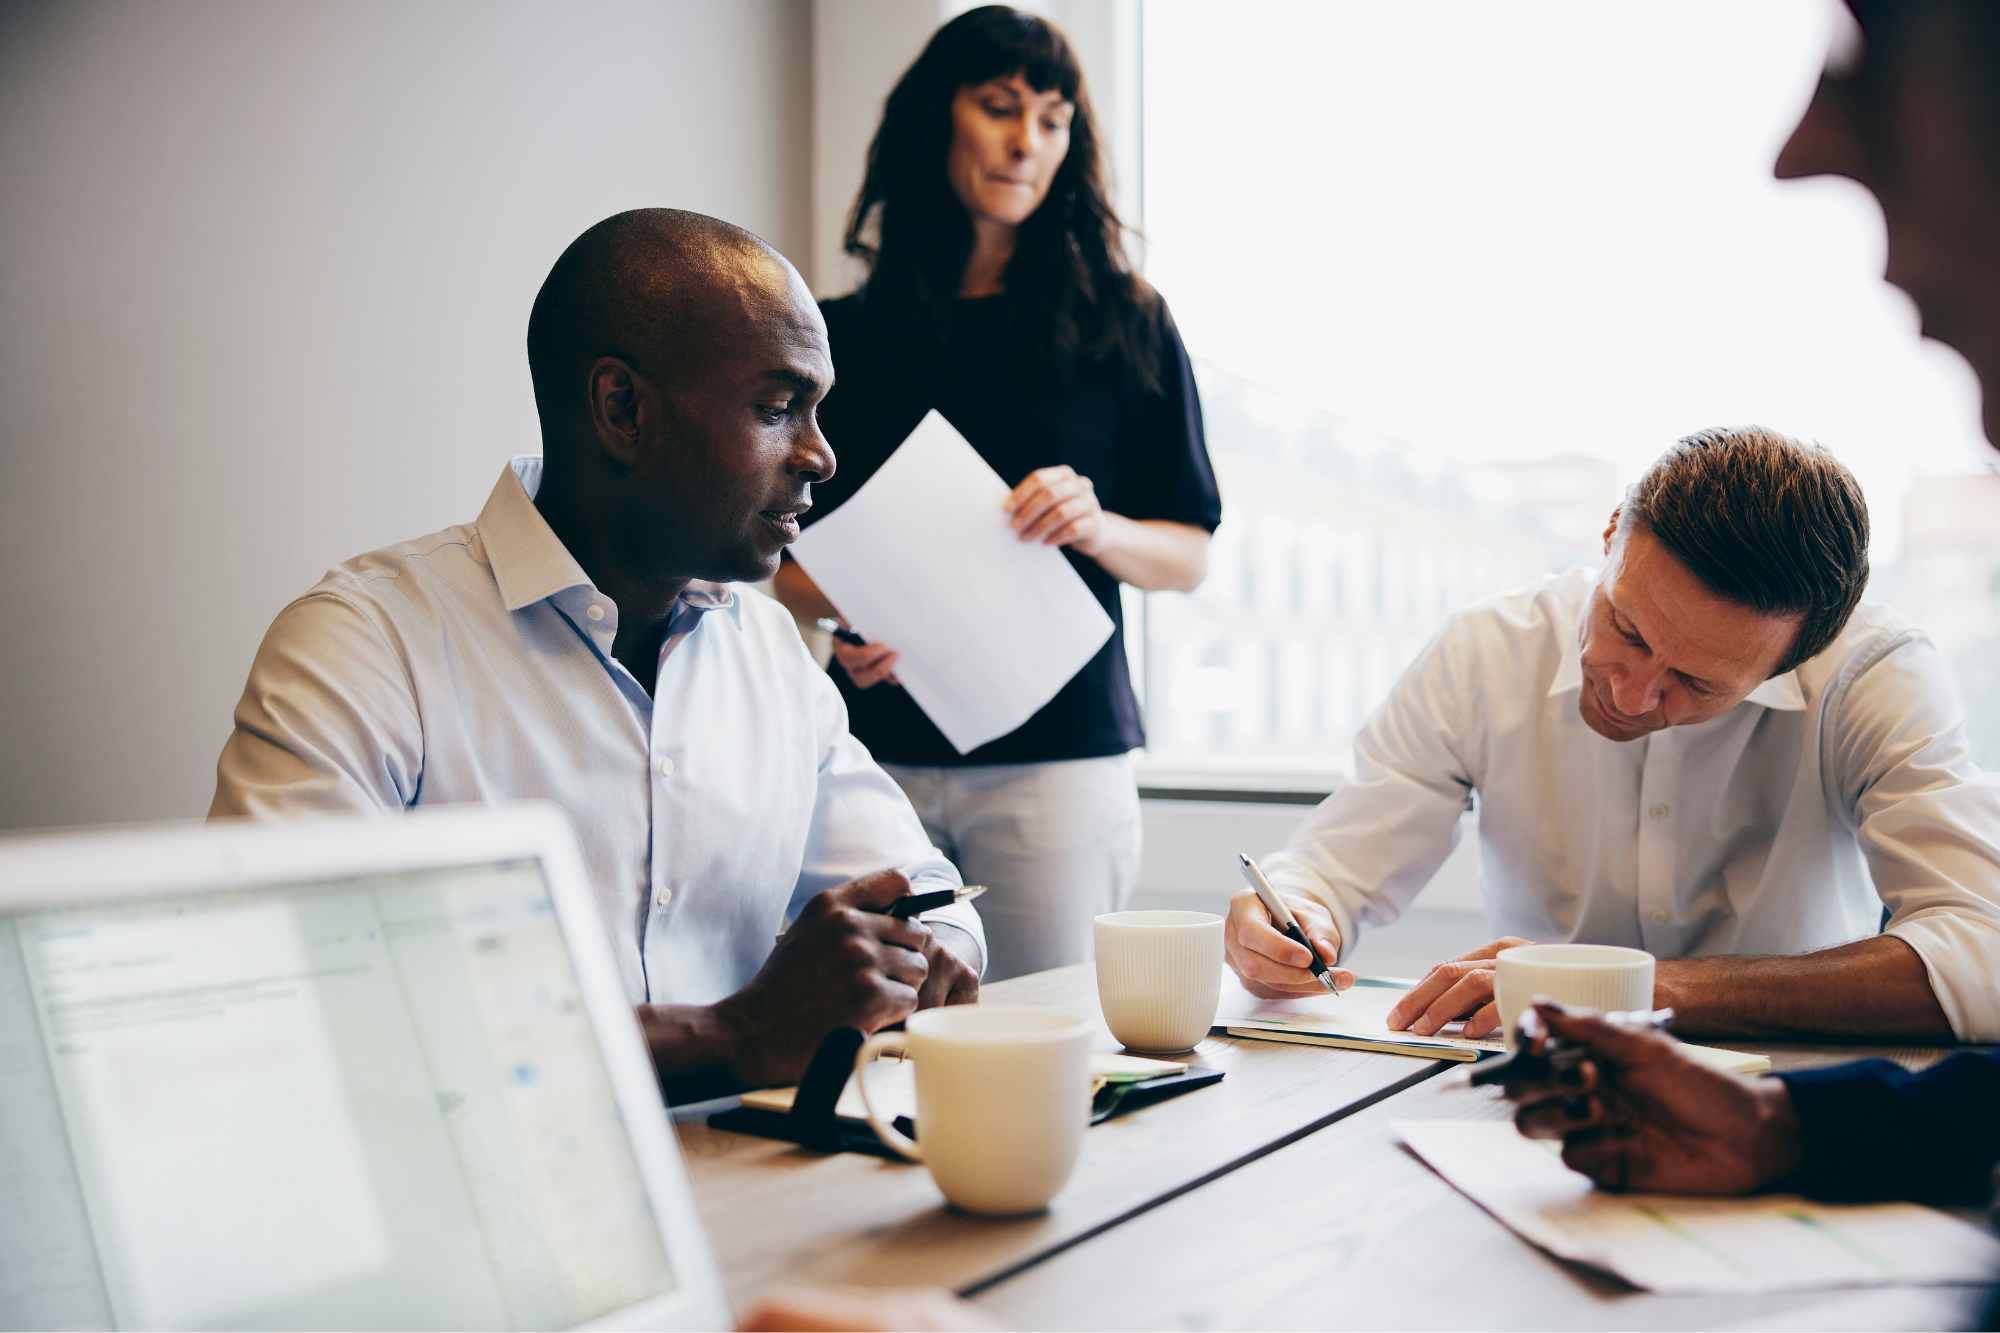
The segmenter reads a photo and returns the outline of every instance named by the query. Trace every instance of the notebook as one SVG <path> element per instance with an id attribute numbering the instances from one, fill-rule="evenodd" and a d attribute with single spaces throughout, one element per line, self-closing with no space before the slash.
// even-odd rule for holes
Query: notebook
<path id="1" fill-rule="evenodd" d="M 1560 1257 L 1607 1271 L 1642 1289 L 1665 1293 L 1742 1295 L 1843 1286 L 1989 1283 L 2000 1264 L 2000 1243 L 1987 1231 L 1944 1213 L 1909 1203 L 1830 1205 L 1778 1194 L 1731 1197 L 1605 1192 L 1563 1164 L 1556 1143 L 1523 1138 L 1509 1121 L 1390 1121 L 1392 1130 L 1450 1184 L 1527 1241 Z"/>
<path id="2" fill-rule="evenodd" d="M 1217 1026 L 1233 1037 L 1360 1050 L 1438 1060 L 1468 1062 L 1507 1050 L 1503 1039 L 1470 1039 L 1463 1036 L 1463 1023 L 1452 1023 L 1429 1037 L 1387 1027 L 1386 1016 L 1413 985 L 1409 978 L 1358 978 L 1354 986 L 1337 997 L 1320 996 L 1283 1000 L 1249 999 L 1236 1016 L 1218 1017 Z M 1683 1050 L 1713 1067 L 1740 1074 L 1764 1073 L 1772 1067 L 1766 1056 L 1684 1043 Z"/>

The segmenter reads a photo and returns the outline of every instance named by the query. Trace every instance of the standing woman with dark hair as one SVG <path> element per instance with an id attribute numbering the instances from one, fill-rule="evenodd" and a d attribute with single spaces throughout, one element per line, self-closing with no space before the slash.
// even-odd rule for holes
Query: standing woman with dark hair
<path id="1" fill-rule="evenodd" d="M 1018 730 L 961 756 L 894 679 L 895 645 L 837 646 L 833 673 L 850 709 L 851 729 L 908 793 L 929 834 L 972 883 L 984 883 L 990 980 L 1072 963 L 1088 958 L 1092 917 L 1123 905 L 1137 876 L 1140 810 L 1128 752 L 1145 743 L 1125 658 L 1119 586 L 1190 591 L 1201 583 L 1220 508 L 1189 360 L 1162 300 L 1131 270 L 1103 184 L 1097 141 L 1080 68 L 1063 34 L 1043 20 L 997 4 L 966 12 L 941 28 L 889 96 L 845 242 L 871 271 L 858 292 L 823 304 L 838 380 L 818 414 L 840 463 L 832 481 L 815 487 L 811 522 L 852 496 L 935 407 L 1013 488 L 1005 507 L 1022 539 L 1061 547 L 1116 626 L 1104 649 Z M 777 581 L 778 596 L 802 616 L 838 615 L 798 565 L 786 562 Z"/>

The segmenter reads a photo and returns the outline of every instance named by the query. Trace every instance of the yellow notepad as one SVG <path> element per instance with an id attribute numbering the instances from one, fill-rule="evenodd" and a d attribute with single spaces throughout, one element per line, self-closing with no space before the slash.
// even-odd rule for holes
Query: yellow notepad
<path id="1" fill-rule="evenodd" d="M 1364 979 L 1337 997 L 1323 996 L 1284 1000 L 1255 1000 L 1251 1012 L 1216 1020 L 1231 1036 L 1456 1061 L 1472 1061 L 1484 1054 L 1505 1052 L 1505 1043 L 1497 1039 L 1470 1039 L 1462 1036 L 1462 1024 L 1451 1024 L 1430 1037 L 1387 1027 L 1387 1014 L 1408 991 L 1407 986 Z"/>

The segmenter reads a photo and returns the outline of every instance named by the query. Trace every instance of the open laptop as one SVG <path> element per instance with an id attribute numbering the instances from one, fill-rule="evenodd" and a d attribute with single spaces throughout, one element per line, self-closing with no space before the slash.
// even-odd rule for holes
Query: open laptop
<path id="1" fill-rule="evenodd" d="M 730 1312 L 665 1109 L 568 821 L 556 806 L 529 804 L 408 815 L 0 838 L 0 1328 L 405 1328 L 729 1327 Z"/>

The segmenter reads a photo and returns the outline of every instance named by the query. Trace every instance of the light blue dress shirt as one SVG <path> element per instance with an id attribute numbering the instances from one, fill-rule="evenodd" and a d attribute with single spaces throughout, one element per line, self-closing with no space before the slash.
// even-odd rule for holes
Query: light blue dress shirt
<path id="1" fill-rule="evenodd" d="M 476 522 L 348 560 L 280 614 L 261 643 L 220 762 L 211 818 L 540 798 L 560 803 L 574 820 L 633 1002 L 709 1004 L 743 987 L 763 963 L 782 924 L 818 892 L 884 867 L 901 867 L 920 891 L 960 885 L 957 871 L 930 843 L 904 794 L 848 732 L 845 704 L 809 656 L 787 612 L 770 599 L 695 582 L 674 607 L 651 696 L 612 654 L 620 611 L 588 578 L 533 505 L 542 460 L 523 456 L 505 470 Z M 985 949 L 977 912 L 967 903 L 925 915 L 964 928 Z"/>

